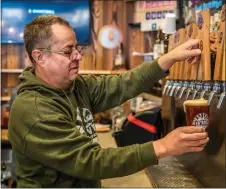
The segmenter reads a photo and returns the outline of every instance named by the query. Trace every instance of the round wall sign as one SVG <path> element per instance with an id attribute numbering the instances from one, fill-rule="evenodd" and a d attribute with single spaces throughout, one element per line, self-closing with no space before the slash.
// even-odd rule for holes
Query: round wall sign
<path id="1" fill-rule="evenodd" d="M 122 41 L 122 33 L 120 29 L 116 26 L 112 25 L 107 25 L 103 27 L 99 32 L 98 39 L 101 45 L 106 48 L 109 49 L 113 49 L 119 46 Z"/>

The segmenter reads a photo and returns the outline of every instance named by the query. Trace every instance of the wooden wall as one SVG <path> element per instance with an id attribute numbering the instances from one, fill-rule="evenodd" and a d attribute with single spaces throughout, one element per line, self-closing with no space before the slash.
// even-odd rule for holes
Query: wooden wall
<path id="1" fill-rule="evenodd" d="M 96 69 L 111 70 L 113 65 L 113 60 L 115 56 L 116 52 L 116 49 L 112 50 L 108 49 L 102 47 L 98 41 L 98 34 L 101 28 L 106 25 L 112 24 L 118 26 L 121 30 L 123 34 L 123 38 L 126 34 L 125 13 L 125 5 L 124 1 L 102 1 L 94 0 L 92 6 L 91 10 L 92 14 L 93 23 L 92 30 L 92 43 L 91 47 L 92 55 L 92 69 Z M 88 65 L 91 63 L 83 63 Z"/>
<path id="2" fill-rule="evenodd" d="M 96 69 L 111 70 L 113 65 L 114 58 L 117 52 L 117 49 L 112 49 L 114 50 L 104 48 L 99 44 L 98 39 L 98 33 L 103 26 L 111 24 L 118 26 L 121 30 L 123 35 L 123 46 L 124 54 L 126 61 L 126 68 L 129 69 L 135 67 L 141 63 L 142 59 L 135 57 L 130 56 L 134 50 L 141 52 L 145 52 L 145 42 L 144 33 L 140 31 L 139 27 L 134 28 L 128 25 L 129 23 L 133 23 L 134 3 L 126 0 L 116 1 L 105 0 L 101 1 L 95 0 L 93 1 L 92 10 L 93 25 L 92 30 L 92 43 L 91 47 L 92 55 L 92 61 L 91 66 L 88 62 L 83 63 L 90 66 L 89 69 Z"/>

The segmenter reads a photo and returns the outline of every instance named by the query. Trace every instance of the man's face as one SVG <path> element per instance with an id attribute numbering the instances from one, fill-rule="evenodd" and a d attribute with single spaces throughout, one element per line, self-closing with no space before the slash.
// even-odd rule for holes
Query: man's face
<path id="1" fill-rule="evenodd" d="M 79 68 L 79 64 L 82 58 L 81 54 L 80 54 L 75 50 L 73 50 L 73 56 L 69 57 L 68 55 L 55 53 L 45 53 L 44 58 L 44 63 L 43 68 L 45 73 L 45 77 L 51 77 L 51 78 L 47 79 L 58 83 L 63 83 L 67 84 L 74 80 L 78 75 Z M 56 24 L 52 26 L 53 37 L 51 38 L 53 39 L 51 47 L 51 51 L 62 52 L 67 52 L 65 53 L 71 52 L 71 50 L 76 48 L 77 42 L 76 37 L 74 31 L 67 27 L 62 25 Z"/>

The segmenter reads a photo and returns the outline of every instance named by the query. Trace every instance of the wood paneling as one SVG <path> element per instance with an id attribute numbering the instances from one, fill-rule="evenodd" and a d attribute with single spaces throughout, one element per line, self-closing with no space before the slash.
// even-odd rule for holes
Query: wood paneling
<path id="1" fill-rule="evenodd" d="M 91 27 L 92 33 L 92 61 L 93 69 L 103 69 L 103 53 L 104 49 L 101 46 L 98 41 L 98 33 L 101 27 L 103 27 L 104 9 L 104 1 L 94 1 L 91 10 L 92 13 L 93 27 Z"/>

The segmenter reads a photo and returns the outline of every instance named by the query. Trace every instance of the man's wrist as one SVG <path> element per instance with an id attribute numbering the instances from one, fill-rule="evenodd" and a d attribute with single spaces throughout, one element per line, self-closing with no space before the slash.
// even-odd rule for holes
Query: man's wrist
<path id="1" fill-rule="evenodd" d="M 157 157 L 158 158 L 162 158 L 168 155 L 167 149 L 166 148 L 164 144 L 163 143 L 162 139 L 158 139 L 160 140 L 153 141 L 153 146 L 155 153 Z"/>
<path id="2" fill-rule="evenodd" d="M 166 54 L 162 56 L 158 59 L 158 63 L 162 70 L 163 69 L 165 71 L 169 70 L 170 68 L 174 63 L 173 56 L 172 58 L 168 52 L 167 54 Z"/>

